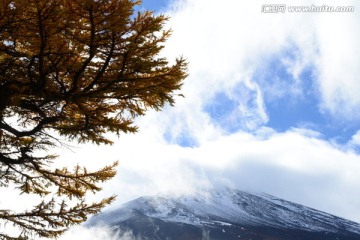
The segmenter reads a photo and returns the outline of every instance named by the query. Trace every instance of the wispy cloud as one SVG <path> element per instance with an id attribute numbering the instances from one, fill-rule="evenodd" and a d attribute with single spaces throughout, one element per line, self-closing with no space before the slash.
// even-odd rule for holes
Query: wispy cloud
<path id="1" fill-rule="evenodd" d="M 269 14 L 261 13 L 261 5 L 270 3 L 263 1 L 247 3 L 230 0 L 223 4 L 213 1 L 178 1 L 182 4 L 174 4 L 174 9 L 170 14 L 173 18 L 170 24 L 175 31 L 168 45 L 168 55 L 177 55 L 180 49 L 190 62 L 190 76 L 184 88 L 186 98 L 183 107 L 197 119 L 202 115 L 202 122 L 214 120 L 206 118 L 209 114 L 203 111 L 216 100 L 216 96 L 225 95 L 229 99 L 238 101 L 239 110 L 232 112 L 239 121 L 244 121 L 248 115 L 252 116 L 246 123 L 250 126 L 258 126 L 268 121 L 268 109 L 263 105 L 263 101 L 301 101 L 313 96 L 313 109 L 336 120 L 350 121 L 358 118 L 354 112 L 359 105 L 358 92 L 360 84 L 357 80 L 359 73 L 359 48 L 356 44 L 360 39 L 357 24 L 360 13 L 356 11 L 352 13 L 291 13 Z M 333 1 L 331 6 L 348 5 L 360 6 L 356 1 Z M 292 1 L 291 5 L 322 5 L 317 1 Z M 182 114 L 187 112 L 178 106 L 177 113 Z M 282 76 L 285 72 L 289 76 Z M 187 118 L 185 122 L 192 120 Z"/>

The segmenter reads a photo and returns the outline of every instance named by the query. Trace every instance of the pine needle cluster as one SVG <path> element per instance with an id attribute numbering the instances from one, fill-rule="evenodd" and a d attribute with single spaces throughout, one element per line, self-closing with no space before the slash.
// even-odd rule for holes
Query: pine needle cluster
<path id="1" fill-rule="evenodd" d="M 14 209 L 0 209 L 0 227 L 10 223 L 21 231 L 17 237 L 5 232 L 0 232 L 0 239 L 30 239 L 38 237 L 57 237 L 71 226 L 84 222 L 89 214 L 96 214 L 106 205 L 114 200 L 113 196 L 96 203 L 88 203 L 85 198 L 87 193 L 100 191 L 99 183 L 106 181 L 114 176 L 117 163 L 92 172 L 79 166 L 72 169 L 53 169 L 52 164 L 57 157 L 47 153 L 59 144 L 60 138 L 81 143 L 112 144 L 105 134 L 111 132 L 116 134 L 137 132 L 137 128 L 133 123 L 135 117 L 145 114 L 148 109 L 161 110 L 165 104 L 173 105 L 175 93 L 179 90 L 186 75 L 187 64 L 183 58 L 178 58 L 174 64 L 169 64 L 166 58 L 158 56 L 171 32 L 163 29 L 168 17 L 147 11 L 134 13 L 134 9 L 141 1 L 123 0 L 1 0 L 0 5 L 0 188 L 17 188 L 24 194 L 34 194 L 45 198 L 31 210 L 19 212 Z M 69 203 L 66 198 L 72 199 Z"/>

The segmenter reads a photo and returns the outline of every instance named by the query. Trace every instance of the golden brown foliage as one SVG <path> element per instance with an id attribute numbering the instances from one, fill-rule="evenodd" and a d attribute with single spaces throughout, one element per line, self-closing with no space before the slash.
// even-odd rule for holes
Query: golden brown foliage
<path id="1" fill-rule="evenodd" d="M 87 192 L 96 192 L 100 190 L 98 183 L 114 177 L 116 163 L 94 172 L 90 172 L 78 166 L 74 170 L 50 168 L 55 156 L 43 154 L 60 142 L 59 136 L 65 139 L 87 142 L 111 144 L 105 133 L 135 132 L 137 128 L 133 124 L 134 118 L 145 113 L 148 108 L 159 110 L 167 103 L 174 104 L 174 92 L 179 90 L 186 75 L 186 62 L 181 57 L 171 66 L 165 58 L 159 57 L 159 53 L 170 32 L 162 30 L 167 18 L 162 15 L 156 16 L 150 12 L 134 13 L 134 7 L 141 1 L 121 0 L 0 0 L 0 187 L 15 187 L 25 194 L 32 194 L 53 197 L 49 200 L 44 200 L 32 209 L 21 213 L 9 210 L 0 210 L 0 222 L 12 224 L 21 230 L 20 236 L 10 236 L 6 232 L 0 233 L 0 239 L 28 239 L 35 236 L 56 237 L 69 227 L 85 221 L 88 214 L 95 214 L 112 201 L 114 196 L 97 203 L 86 203 L 85 196 Z M 74 204 L 70 206 L 65 205 L 64 197 L 70 198 Z"/>

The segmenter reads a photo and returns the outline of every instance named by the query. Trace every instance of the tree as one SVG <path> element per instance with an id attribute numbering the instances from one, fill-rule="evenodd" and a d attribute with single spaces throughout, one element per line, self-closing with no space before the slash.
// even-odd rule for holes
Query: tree
<path id="1" fill-rule="evenodd" d="M 85 221 L 88 214 L 96 214 L 106 205 L 113 201 L 113 196 L 96 203 L 88 203 L 85 198 L 87 192 L 96 192 L 100 190 L 99 183 L 114 177 L 116 163 L 91 173 L 78 165 L 72 171 L 67 168 L 55 169 L 51 164 L 57 158 L 48 152 L 66 140 L 99 144 L 112 144 L 104 134 L 110 132 L 117 134 L 137 131 L 137 127 L 133 124 L 134 118 L 144 114 L 149 109 L 161 110 L 165 104 L 174 105 L 174 97 L 186 75 L 186 61 L 182 58 L 177 59 L 175 63 L 169 64 L 166 58 L 158 57 L 163 45 L 171 32 L 163 30 L 167 17 L 162 15 L 156 16 L 149 11 L 135 13 L 134 8 L 141 1 L 125 0 L 3 0 L 0 4 L 0 188 L 16 188 L 24 194 L 31 194 L 43 197 L 40 203 L 32 209 L 22 212 L 6 209 L 0 210 L 0 223 L 13 225 L 20 230 L 19 235 L 14 236 L 6 232 L 0 232 L 0 239 L 27 239 L 35 237 L 57 237 L 71 226 Z"/>

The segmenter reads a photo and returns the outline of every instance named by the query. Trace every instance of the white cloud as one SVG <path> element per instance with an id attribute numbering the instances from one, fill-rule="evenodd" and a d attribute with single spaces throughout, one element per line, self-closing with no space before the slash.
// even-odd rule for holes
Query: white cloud
<path id="1" fill-rule="evenodd" d="M 187 57 L 190 63 L 190 75 L 183 89 L 186 97 L 186 102 L 183 106 L 185 110 L 176 110 L 177 114 L 190 113 L 198 118 L 201 114 L 202 107 L 211 101 L 217 92 L 224 92 L 230 96 L 241 86 L 247 86 L 250 92 L 258 83 L 254 76 L 259 71 L 272 71 L 265 67 L 272 58 L 286 65 L 287 69 L 294 79 L 291 84 L 285 86 L 283 81 L 275 81 L 276 76 L 267 75 L 264 80 L 268 88 L 260 88 L 256 93 L 257 105 L 245 104 L 251 102 L 246 99 L 246 94 L 236 95 L 240 102 L 238 115 L 254 114 L 258 117 L 250 118 L 248 124 L 258 126 L 267 122 L 266 109 L 263 105 L 263 98 L 278 98 L 286 94 L 290 94 L 294 97 L 304 97 L 303 91 L 309 92 L 301 78 L 301 73 L 307 68 L 313 68 L 313 80 L 314 92 L 319 94 L 319 107 L 325 113 L 329 113 L 336 119 L 354 120 L 360 117 L 354 113 L 359 106 L 360 102 L 359 92 L 360 84 L 357 80 L 360 75 L 360 48 L 357 43 L 360 39 L 360 31 L 358 27 L 359 10 L 360 4 L 355 1 L 334 1 L 330 2 L 308 1 L 292 1 L 290 5 L 299 5 L 303 6 L 313 4 L 319 6 L 325 4 L 332 6 L 352 5 L 356 7 L 354 13 L 299 13 L 269 14 L 261 13 L 261 6 L 270 2 L 264 1 L 241 2 L 234 0 L 229 0 L 224 2 L 199 0 L 195 1 L 177 1 L 173 11 L 168 13 L 173 16 L 169 25 L 174 29 L 174 33 L 167 46 L 167 55 L 176 56 L 181 52 Z M 288 59 L 285 51 L 291 51 L 294 59 Z M 205 116 L 201 116 L 202 122 L 210 121 Z M 183 122 L 191 121 L 188 117 Z"/>
<path id="2" fill-rule="evenodd" d="M 351 151 L 347 152 L 336 148 L 328 142 L 317 139 L 317 135 L 304 130 L 296 129 L 282 134 L 264 129 L 256 136 L 243 132 L 221 137 L 203 143 L 197 148 L 186 148 L 157 141 L 155 137 L 151 137 L 145 130 L 136 135 L 123 137 L 112 149 L 108 154 L 103 151 L 103 158 L 120 158 L 120 165 L 116 178 L 110 182 L 104 184 L 104 191 L 97 195 L 98 198 L 116 193 L 119 200 L 109 208 L 116 208 L 122 203 L 143 195 L 151 195 L 163 192 L 169 192 L 173 194 L 192 193 L 199 189 L 225 185 L 245 190 L 258 191 L 264 192 L 347 218 L 360 221 L 359 214 L 360 196 L 357 191 L 360 187 L 360 157 Z M 91 162 L 98 160 L 93 157 L 91 152 L 80 151 L 76 154 L 85 158 Z"/>
<path id="3" fill-rule="evenodd" d="M 360 144 L 360 129 L 358 132 L 353 135 L 351 140 L 349 142 L 350 146 L 359 146 Z"/>
<path id="4" fill-rule="evenodd" d="M 80 240 L 116 240 L 120 239 L 125 240 L 141 240 L 141 238 L 137 237 L 130 231 L 123 231 L 119 229 L 108 227 L 110 226 L 98 226 L 88 227 L 78 226 L 65 233 L 60 239 L 63 240 L 71 240 L 75 239 Z"/>
<path id="5" fill-rule="evenodd" d="M 316 24 L 319 44 L 319 54 L 318 65 L 320 77 L 320 87 L 323 99 L 323 107 L 339 118 L 344 118 L 352 120 L 358 120 L 360 116 L 357 110 L 360 104 L 360 97 L 358 93 L 360 90 L 360 47 L 358 43 L 360 40 L 360 32 L 358 20 L 360 16 L 358 1 L 356 4 L 356 12 L 353 14 L 344 14 L 338 15 L 334 14 L 330 16 L 319 17 Z"/>

